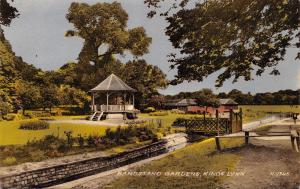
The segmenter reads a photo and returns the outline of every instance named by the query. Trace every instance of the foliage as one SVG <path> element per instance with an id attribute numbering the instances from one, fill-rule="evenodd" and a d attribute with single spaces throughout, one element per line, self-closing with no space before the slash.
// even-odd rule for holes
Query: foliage
<path id="1" fill-rule="evenodd" d="M 0 0 L 0 24 L 5 26 L 9 26 L 12 20 L 13 19 L 19 16 L 18 10 L 14 7 L 9 4 L 8 0 Z M 12 1 L 14 0 L 10 0 Z"/>
<path id="2" fill-rule="evenodd" d="M 185 114 L 185 111 L 184 111 L 177 109 L 173 109 L 172 108 L 171 113 L 176 114 Z"/>
<path id="3" fill-rule="evenodd" d="M 203 89 L 201 90 L 196 92 L 196 100 L 199 105 L 209 107 L 214 107 L 216 108 L 220 106 L 220 104 L 219 99 L 215 96 L 217 95 L 213 94 L 212 90 L 208 89 Z"/>
<path id="4" fill-rule="evenodd" d="M 3 119 L 7 121 L 11 121 L 15 120 L 16 116 L 17 118 L 16 114 L 8 114 L 1 117 L 3 118 Z M 1 105 L 0 104 L 0 106 L 1 106 Z"/>
<path id="5" fill-rule="evenodd" d="M 42 106 L 45 110 L 45 108 L 49 108 L 51 114 L 51 109 L 54 105 L 55 106 L 59 105 L 59 98 L 58 87 L 53 84 L 50 84 L 46 86 L 42 86 L 40 90 L 41 98 L 41 102 L 40 106 Z"/>
<path id="6" fill-rule="evenodd" d="M 3 30 L 0 27 L 0 101 L 4 102 L 7 106 L 7 102 L 10 106 L 11 105 L 13 100 L 12 96 L 14 93 L 14 84 L 15 78 L 17 75 L 15 68 L 16 68 L 15 61 L 16 63 L 16 58 L 13 52 L 10 44 L 5 38 Z"/>
<path id="7" fill-rule="evenodd" d="M 77 141 L 80 147 L 83 147 L 85 142 L 84 139 L 81 134 L 78 134 Z"/>
<path id="8" fill-rule="evenodd" d="M 104 144 L 117 145 L 123 145 L 133 140 L 133 138 L 138 138 L 139 142 L 141 142 L 152 139 L 155 139 L 156 137 L 152 130 L 146 127 L 141 126 L 139 127 L 127 127 L 123 128 L 119 127 L 114 131 L 112 131 L 108 128 L 106 131 L 106 132 L 105 136 L 102 137 L 102 141 Z"/>
<path id="9" fill-rule="evenodd" d="M 29 121 L 21 122 L 19 129 L 30 130 L 36 130 L 49 129 L 49 123 L 45 121 L 37 120 L 35 121 Z"/>
<path id="10" fill-rule="evenodd" d="M 65 85 L 61 85 L 59 89 L 60 99 L 60 104 L 63 105 L 76 105 L 81 108 L 84 108 L 86 104 L 88 104 L 90 101 L 91 100 L 89 95 L 85 92 L 79 89 Z"/>
<path id="11" fill-rule="evenodd" d="M 115 2 L 111 3 L 98 3 L 93 5 L 89 5 L 85 3 L 72 3 L 66 16 L 69 22 L 73 24 L 76 29 L 67 31 L 66 36 L 77 36 L 84 39 L 84 45 L 79 55 L 79 63 L 86 65 L 92 62 L 96 68 L 103 67 L 104 63 L 111 62 L 113 54 L 122 54 L 127 50 L 135 56 L 140 56 L 148 52 L 148 47 L 151 42 L 151 38 L 147 37 L 145 30 L 141 27 L 130 29 L 126 29 L 128 19 L 128 15 L 122 7 L 120 3 Z M 99 55 L 99 49 L 105 51 Z"/>
<path id="12" fill-rule="evenodd" d="M 8 166 L 12 165 L 16 163 L 16 158 L 14 157 L 6 157 L 3 161 L 2 159 L 2 164 L 3 164 L 7 166 Z"/>
<path id="13" fill-rule="evenodd" d="M 167 12 L 160 14 L 165 17 L 169 24 L 166 29 L 166 33 L 174 48 L 179 50 L 180 54 L 170 54 L 171 68 L 178 68 L 176 79 L 171 84 L 176 84 L 186 80 L 190 81 L 193 80 L 201 81 L 208 76 L 214 73 L 218 73 L 219 75 L 215 86 L 222 86 L 224 81 L 232 78 L 235 83 L 240 77 L 247 81 L 253 79 L 253 71 L 258 77 L 267 70 L 273 75 L 278 75 L 280 72 L 276 67 L 284 58 L 287 48 L 293 46 L 300 47 L 299 41 L 300 37 L 299 25 L 300 21 L 300 0 L 246 0 L 242 1 L 238 0 L 220 1 L 211 0 L 197 1 L 193 6 L 190 0 L 173 1 Z M 147 6 L 155 9 L 159 7 L 164 0 L 146 0 Z M 156 13 L 153 9 L 148 16 L 152 16 Z M 300 51 L 296 58 L 300 59 Z"/>
<path id="14" fill-rule="evenodd" d="M 155 108 L 153 107 L 148 107 L 143 111 L 146 113 L 148 113 L 155 112 Z"/>
<path id="15" fill-rule="evenodd" d="M 16 83 L 16 95 L 19 100 L 20 100 L 24 115 L 25 111 L 26 110 L 35 108 L 39 106 L 39 102 L 41 101 L 41 97 L 39 88 L 32 83 L 24 81 L 18 80 Z"/>
<path id="16" fill-rule="evenodd" d="M 122 74 L 125 82 L 130 86 L 137 90 L 137 93 L 135 94 L 136 98 L 136 104 L 139 106 L 145 103 L 150 103 L 148 102 L 152 95 L 158 94 L 158 89 L 163 89 L 167 87 L 168 83 L 166 76 L 162 71 L 161 69 L 156 66 L 151 65 L 149 64 L 144 60 L 133 60 L 135 61 L 130 61 L 126 63 L 123 70 L 123 74 Z"/>
<path id="17" fill-rule="evenodd" d="M 2 117 L 8 114 L 10 109 L 9 104 L 7 102 L 3 102 L 0 97 L 0 117 Z"/>
<path id="18" fill-rule="evenodd" d="M 71 131 L 64 131 L 65 136 L 66 134 L 67 139 L 67 143 L 69 147 L 73 147 L 72 146 L 74 142 L 72 135 L 73 132 Z"/>
<path id="19" fill-rule="evenodd" d="M 298 105 L 299 103 L 299 90 L 281 90 L 274 92 L 269 92 L 252 94 L 248 92 L 249 93 L 243 93 L 243 92 L 236 89 L 234 89 L 227 93 L 223 92 L 222 92 L 218 94 L 211 94 L 211 92 L 208 92 L 209 96 L 213 96 L 214 99 L 216 95 L 217 99 L 224 99 L 229 98 L 234 100 L 240 105 L 294 105 Z M 165 100 L 170 100 L 188 98 L 194 98 L 198 99 L 203 98 L 201 99 L 208 100 L 207 97 L 203 97 L 204 94 L 202 94 L 204 89 L 202 91 L 188 92 L 181 92 L 175 95 L 169 95 L 165 96 Z"/>
<path id="20" fill-rule="evenodd" d="M 156 112 L 152 112 L 148 114 L 151 116 L 164 116 L 168 115 L 168 112 L 166 111 L 158 111 Z"/>

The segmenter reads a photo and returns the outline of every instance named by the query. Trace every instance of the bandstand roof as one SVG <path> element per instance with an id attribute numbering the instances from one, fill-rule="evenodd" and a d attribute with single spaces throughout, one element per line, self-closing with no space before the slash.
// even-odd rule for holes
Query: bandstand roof
<path id="1" fill-rule="evenodd" d="M 127 85 L 127 84 L 118 77 L 116 75 L 112 74 L 109 76 L 103 81 L 94 88 L 90 90 L 93 92 L 100 91 L 126 91 L 135 92 L 136 90 Z"/>

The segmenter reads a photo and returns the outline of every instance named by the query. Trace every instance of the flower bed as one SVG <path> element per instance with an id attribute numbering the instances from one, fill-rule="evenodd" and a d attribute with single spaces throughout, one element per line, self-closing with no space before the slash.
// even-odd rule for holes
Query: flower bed
<path id="1" fill-rule="evenodd" d="M 49 123 L 45 121 L 39 120 L 35 121 L 30 121 L 22 122 L 20 125 L 19 129 L 28 130 L 38 130 L 49 129 Z"/>

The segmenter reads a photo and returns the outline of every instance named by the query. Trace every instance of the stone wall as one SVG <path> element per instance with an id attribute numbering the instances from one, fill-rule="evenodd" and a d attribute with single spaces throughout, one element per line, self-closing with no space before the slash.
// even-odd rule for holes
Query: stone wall
<path id="1" fill-rule="evenodd" d="M 35 170 L 12 175 L 8 175 L 0 178 L 0 189 L 13 188 L 39 188 L 51 186 L 55 185 L 80 178 L 98 173 L 109 170 L 132 163 L 149 157 L 158 155 L 166 152 L 166 145 L 167 141 L 163 140 L 140 148 L 114 155 L 106 157 L 93 158 L 86 160 L 70 163 L 63 164 L 58 166 Z"/>

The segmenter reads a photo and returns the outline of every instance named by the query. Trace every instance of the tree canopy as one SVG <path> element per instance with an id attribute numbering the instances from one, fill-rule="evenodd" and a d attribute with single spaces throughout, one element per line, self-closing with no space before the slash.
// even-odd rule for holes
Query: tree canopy
<path id="1" fill-rule="evenodd" d="M 135 56 L 141 56 L 148 52 L 148 47 L 152 40 L 147 36 L 144 28 L 140 27 L 129 29 L 127 27 L 128 16 L 126 12 L 122 7 L 120 3 L 115 2 L 111 3 L 98 3 L 93 5 L 89 5 L 85 3 L 72 3 L 66 17 L 74 26 L 74 30 L 70 30 L 66 32 L 66 36 L 77 36 L 84 39 L 84 44 L 79 56 L 79 63 L 88 64 L 92 64 L 99 68 L 103 67 L 105 63 L 110 63 L 112 59 L 112 56 L 118 54 L 122 56 L 126 50 Z"/>
<path id="2" fill-rule="evenodd" d="M 13 19 L 19 16 L 18 10 L 15 7 L 11 6 L 7 0 L 0 0 L 0 25 L 9 26 L 12 20 Z M 14 0 L 10 0 L 12 1 Z"/>
<path id="3" fill-rule="evenodd" d="M 174 48 L 181 52 L 170 55 L 171 68 L 177 68 L 178 72 L 175 80 L 171 83 L 176 84 L 186 80 L 190 81 L 194 80 L 201 81 L 208 76 L 214 73 L 219 74 L 216 83 L 217 87 L 222 86 L 224 81 L 232 78 L 234 83 L 241 78 L 245 80 L 249 80 L 253 79 L 253 73 L 259 76 L 267 70 L 273 75 L 281 74 L 276 66 L 284 59 L 287 48 L 292 47 L 300 47 L 300 0 L 213 0 L 199 1 L 192 7 L 188 0 L 184 0 L 178 1 L 174 0 L 174 4 L 167 11 L 163 11 L 161 15 L 166 17 L 169 25 L 166 29 L 166 33 Z M 149 17 L 153 16 L 164 0 L 145 0 L 145 2 L 150 8 L 154 8 L 149 13 Z M 300 51 L 296 58 L 300 59 Z"/>

